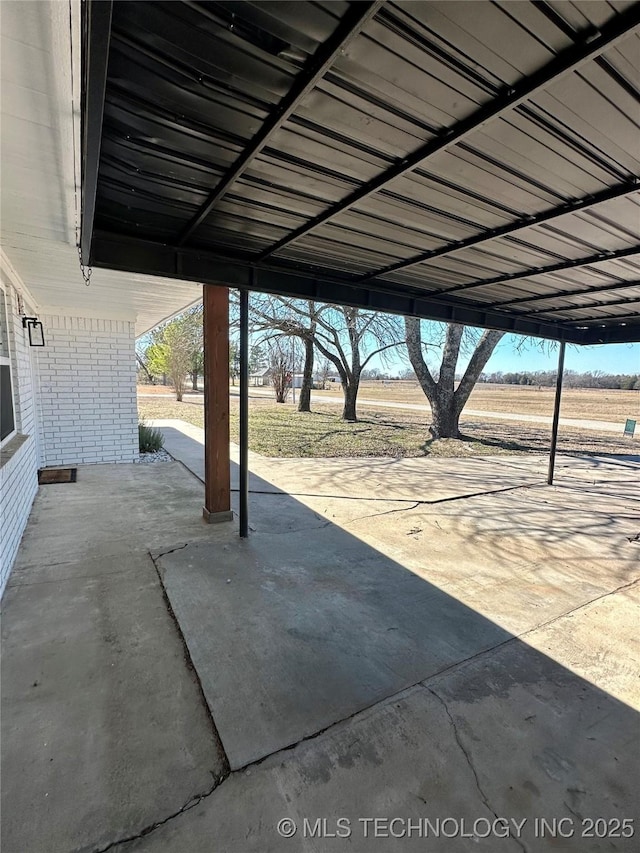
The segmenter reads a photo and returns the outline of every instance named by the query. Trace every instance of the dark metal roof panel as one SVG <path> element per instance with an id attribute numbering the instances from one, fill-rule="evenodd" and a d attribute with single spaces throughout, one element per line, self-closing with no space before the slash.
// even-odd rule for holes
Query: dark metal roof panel
<path id="1" fill-rule="evenodd" d="M 596 27 L 602 27 L 611 16 L 612 10 L 620 12 L 633 7 L 633 0 L 590 0 L 590 2 L 574 2 L 574 0 L 547 0 L 547 5 L 553 8 L 558 15 L 565 19 L 570 26 L 577 32 L 589 25 Z"/>
<path id="2" fill-rule="evenodd" d="M 601 255 L 638 245 L 640 194 L 626 189 L 640 172 L 638 2 L 399 2 L 373 3 L 319 2 L 115 2 L 113 10 L 95 220 L 96 227 L 106 232 L 227 255 L 246 264 L 296 267 L 302 274 L 343 278 L 344 285 L 408 289 L 477 306 L 541 295 L 561 299 L 562 289 L 592 288 L 638 277 L 638 258 L 599 259 Z M 545 304 L 556 325 L 575 323 L 590 312 L 607 323 L 634 314 L 614 291 L 598 300 L 578 294 Z M 303 83 L 323 50 L 328 58 L 305 90 Z M 531 79 L 532 94 L 508 104 Z M 446 144 L 447 136 L 466 123 L 464 136 Z M 604 38 L 610 39 L 586 61 L 579 60 Z M 546 72 L 542 85 L 533 85 L 554 61 L 561 73 Z M 523 314 L 534 308 L 525 304 L 501 311 Z M 416 160 L 415 152 L 434 148 L 429 157 Z M 263 143 L 250 150 L 268 125 Z M 345 204 L 357 189 L 363 198 Z"/>
<path id="3" fill-rule="evenodd" d="M 562 270 L 562 278 L 576 283 L 598 281 L 601 276 L 609 277 L 614 280 L 633 279 L 640 273 L 640 247 L 633 262 L 628 259 L 622 260 L 608 260 L 594 261 L 579 268 Z M 394 281 L 413 286 L 419 286 L 420 282 L 425 282 L 429 287 L 433 286 L 445 290 L 444 277 L 439 279 L 433 275 L 432 269 L 429 273 L 429 278 L 421 269 L 412 268 L 385 276 L 385 280 Z M 537 273 L 533 272 L 513 282 L 508 282 L 508 287 L 504 284 L 500 285 L 502 292 L 514 293 L 518 288 L 522 288 L 524 280 L 551 281 L 550 287 L 557 287 L 558 278 L 549 278 L 549 273 L 541 272 Z M 482 278 L 470 279 L 476 286 L 474 290 L 474 298 L 485 290 L 488 285 L 482 287 Z"/>
<path id="4" fill-rule="evenodd" d="M 613 69 L 636 90 L 640 89 L 640 70 L 637 63 L 637 57 L 640 50 L 640 36 L 636 35 L 621 43 L 612 50 L 607 53 L 608 60 Z"/>

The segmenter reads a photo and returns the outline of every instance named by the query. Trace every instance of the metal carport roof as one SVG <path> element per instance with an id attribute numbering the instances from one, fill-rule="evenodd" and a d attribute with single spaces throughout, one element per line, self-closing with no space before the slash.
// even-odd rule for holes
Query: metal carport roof
<path id="1" fill-rule="evenodd" d="M 636 2 L 331 2 L 94 2 L 84 6 L 83 155 L 82 254 L 94 266 L 251 288 L 472 324 L 578 343 L 640 341 L 640 175 L 639 118 L 640 3 Z"/>

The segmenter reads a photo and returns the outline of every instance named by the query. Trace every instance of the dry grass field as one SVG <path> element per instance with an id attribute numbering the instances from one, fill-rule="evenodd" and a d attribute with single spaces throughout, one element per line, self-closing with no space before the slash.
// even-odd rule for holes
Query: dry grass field
<path id="1" fill-rule="evenodd" d="M 568 418 L 622 422 L 629 417 L 640 420 L 640 391 L 625 391 L 601 389 L 573 389 L 565 386 L 562 397 L 562 416 Z M 555 388 L 487 384 L 476 386 L 467 405 L 468 409 L 480 411 L 552 416 Z M 376 400 L 428 405 L 428 401 L 417 383 L 410 381 L 365 381 L 360 384 L 359 400 Z M 325 391 L 313 391 L 318 395 L 338 403 L 343 399 L 339 383 L 332 383 Z M 143 394 L 171 394 L 172 388 L 163 386 L 140 385 L 137 392 Z M 272 391 L 268 388 L 250 388 L 251 397 L 263 396 L 267 399 L 272 399 Z"/>
<path id="2" fill-rule="evenodd" d="M 548 426 L 468 417 L 461 423 L 465 439 L 432 441 L 428 431 L 428 418 L 425 413 L 399 409 L 377 409 L 364 405 L 359 406 L 359 420 L 356 424 L 343 422 L 340 418 L 341 403 L 318 405 L 311 414 L 299 414 L 292 405 L 277 405 L 271 397 L 251 396 L 250 401 L 250 446 L 252 450 L 267 456 L 296 457 L 444 456 L 451 457 L 539 452 L 548 453 L 550 435 Z M 625 454 L 637 452 L 638 442 L 610 434 L 561 428 L 559 440 L 559 452 L 579 454 Z M 203 427 L 202 395 L 187 397 L 180 404 L 166 395 L 168 389 L 162 388 L 138 398 L 139 416 L 146 419 L 175 418 Z M 238 441 L 238 397 L 231 397 L 231 439 Z"/>
<path id="3" fill-rule="evenodd" d="M 569 418 L 623 422 L 626 417 L 640 418 L 640 391 L 626 391 L 599 389 L 575 389 L 564 387 L 562 397 L 562 416 Z M 507 385 L 479 384 L 472 393 L 466 408 L 483 411 L 530 414 L 552 415 L 555 392 L 554 388 Z M 422 404 L 428 403 L 417 382 L 407 381 L 366 381 L 361 384 L 360 395 L 361 399 L 382 400 Z M 338 399 L 342 396 L 340 387 L 337 383 L 321 394 Z"/>

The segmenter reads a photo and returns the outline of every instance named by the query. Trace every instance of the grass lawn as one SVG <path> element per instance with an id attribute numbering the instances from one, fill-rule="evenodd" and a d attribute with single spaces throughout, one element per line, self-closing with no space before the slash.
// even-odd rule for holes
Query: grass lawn
<path id="1" fill-rule="evenodd" d="M 278 405 L 269 400 L 251 399 L 250 404 L 250 449 L 268 457 L 328 457 L 430 456 L 452 457 L 539 452 L 548 452 L 550 433 L 549 427 L 526 424 L 490 423 L 472 419 L 463 421 L 464 440 L 432 440 L 428 432 L 428 420 L 423 413 L 398 410 L 376 411 L 364 408 L 359 410 L 359 422 L 347 424 L 340 419 L 340 406 L 323 405 L 310 414 L 299 413 L 289 406 Z M 571 432 L 561 429 L 558 451 L 577 453 L 633 453 L 637 447 L 636 442 L 624 441 L 615 436 L 591 432 Z M 180 403 L 167 397 L 140 397 L 138 401 L 139 416 L 144 419 L 177 418 L 203 428 L 203 407 L 201 399 L 189 399 Z M 238 401 L 231 398 L 231 440 L 238 442 Z"/>

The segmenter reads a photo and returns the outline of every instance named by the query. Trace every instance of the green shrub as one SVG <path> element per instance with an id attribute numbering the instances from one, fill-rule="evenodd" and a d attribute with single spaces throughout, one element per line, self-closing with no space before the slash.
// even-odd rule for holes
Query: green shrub
<path id="1" fill-rule="evenodd" d="M 163 436 L 161 431 L 145 424 L 143 421 L 138 424 L 139 446 L 140 453 L 149 453 L 159 451 L 163 446 Z"/>

